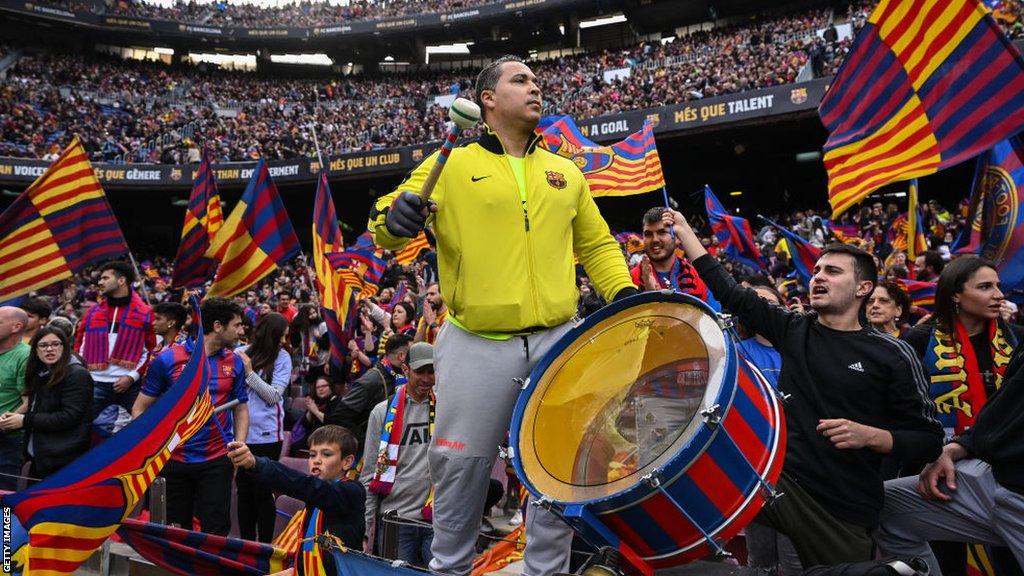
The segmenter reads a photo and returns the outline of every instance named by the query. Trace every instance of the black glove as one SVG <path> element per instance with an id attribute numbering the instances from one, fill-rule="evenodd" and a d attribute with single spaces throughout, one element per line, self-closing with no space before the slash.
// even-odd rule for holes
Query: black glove
<path id="1" fill-rule="evenodd" d="M 634 287 L 628 287 L 622 289 L 615 294 L 612 301 L 618 301 L 628 297 L 636 295 L 640 293 L 638 289 Z"/>
<path id="2" fill-rule="evenodd" d="M 388 211 L 385 222 L 387 230 L 395 236 L 402 237 L 415 238 L 425 226 L 427 209 L 431 204 L 415 193 L 406 191 L 401 193 L 396 199 Z"/>

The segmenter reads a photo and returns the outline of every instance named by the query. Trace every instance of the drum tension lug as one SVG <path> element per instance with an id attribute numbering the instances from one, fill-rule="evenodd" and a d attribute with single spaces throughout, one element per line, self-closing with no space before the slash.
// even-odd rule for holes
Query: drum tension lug
<path id="1" fill-rule="evenodd" d="M 771 505 L 780 498 L 786 494 L 777 490 L 774 485 L 766 481 L 762 481 L 762 491 L 764 494 L 765 506 L 769 506 Z"/>
<path id="2" fill-rule="evenodd" d="M 549 511 L 553 511 L 553 502 L 547 497 L 541 497 L 534 501 L 534 504 L 544 509 Z"/>
<path id="3" fill-rule="evenodd" d="M 529 378 L 513 378 L 513 382 L 514 382 L 522 389 L 520 390 L 525 390 L 529 385 Z"/>
<path id="4" fill-rule="evenodd" d="M 735 321 L 732 315 L 725 314 L 719 314 L 715 317 L 719 326 L 722 330 L 724 332 L 731 330 L 735 325 Z"/>
<path id="5" fill-rule="evenodd" d="M 714 557 L 716 560 L 727 559 L 733 558 L 734 556 L 731 552 L 727 551 L 721 544 L 717 542 L 712 540 L 713 546 L 715 549 Z"/>
<path id="6" fill-rule="evenodd" d="M 719 404 L 714 404 L 700 413 L 706 424 L 714 426 L 719 424 L 721 421 L 721 408 Z"/>
<path id="7" fill-rule="evenodd" d="M 655 472 L 651 472 L 642 477 L 641 481 L 647 484 L 652 488 L 659 488 L 661 484 L 661 480 L 659 475 Z"/>

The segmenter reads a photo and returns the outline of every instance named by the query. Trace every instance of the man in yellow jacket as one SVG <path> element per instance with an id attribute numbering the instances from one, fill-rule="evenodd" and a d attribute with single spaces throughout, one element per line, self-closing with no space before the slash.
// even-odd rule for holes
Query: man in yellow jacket
<path id="1" fill-rule="evenodd" d="M 448 317 L 435 342 L 437 415 L 429 462 L 436 488 L 431 569 L 452 574 L 469 574 L 490 473 L 500 444 L 504 439 L 522 380 L 553 344 L 570 329 L 578 299 L 572 254 L 576 253 L 599 292 L 607 299 L 617 299 L 636 293 L 620 250 L 594 202 L 582 173 L 571 161 L 538 148 L 534 130 L 541 116 L 541 95 L 533 72 L 517 57 L 504 57 L 483 68 L 475 84 L 484 122 L 479 139 L 453 150 L 427 204 L 418 194 L 437 154 L 426 159 L 394 192 L 377 200 L 368 225 L 379 246 L 396 251 L 431 221 L 436 236 L 441 295 L 448 306 Z M 532 504 L 527 514 L 527 543 L 524 575 L 540 576 L 567 571 L 572 531 L 553 514 Z"/>

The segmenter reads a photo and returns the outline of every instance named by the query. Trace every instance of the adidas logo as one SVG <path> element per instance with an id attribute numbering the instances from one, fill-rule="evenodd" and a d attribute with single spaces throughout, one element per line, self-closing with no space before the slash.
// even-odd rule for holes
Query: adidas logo
<path id="1" fill-rule="evenodd" d="M 859 372 L 864 372 L 864 369 L 859 361 L 854 363 L 848 366 L 848 368 Z"/>

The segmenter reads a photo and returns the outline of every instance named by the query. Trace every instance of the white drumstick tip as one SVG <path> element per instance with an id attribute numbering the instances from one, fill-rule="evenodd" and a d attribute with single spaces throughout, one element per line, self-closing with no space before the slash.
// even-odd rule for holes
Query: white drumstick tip
<path id="1" fill-rule="evenodd" d="M 461 129 L 466 129 L 476 124 L 480 119 L 480 109 L 478 105 L 472 101 L 464 98 L 457 98 L 449 109 L 449 118 Z"/>

